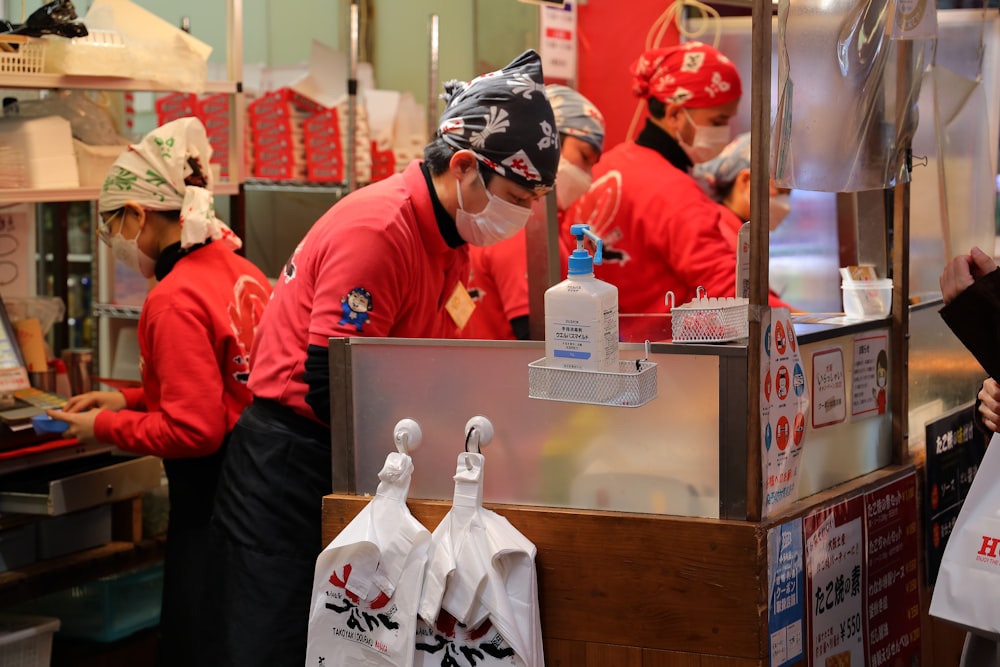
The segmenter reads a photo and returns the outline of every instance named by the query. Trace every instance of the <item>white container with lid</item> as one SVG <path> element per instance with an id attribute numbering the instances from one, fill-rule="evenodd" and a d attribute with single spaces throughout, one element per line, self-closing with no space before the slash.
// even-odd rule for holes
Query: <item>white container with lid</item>
<path id="1" fill-rule="evenodd" d="M 841 285 L 844 311 L 845 316 L 852 319 L 883 318 L 888 316 L 891 310 L 893 284 L 891 279 L 881 279 L 877 280 L 857 281 L 843 280 Z"/>

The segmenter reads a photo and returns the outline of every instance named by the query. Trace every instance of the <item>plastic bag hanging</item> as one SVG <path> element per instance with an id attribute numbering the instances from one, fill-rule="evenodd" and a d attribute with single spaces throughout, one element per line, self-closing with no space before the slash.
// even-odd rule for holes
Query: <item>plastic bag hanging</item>
<path id="1" fill-rule="evenodd" d="M 411 667 L 414 663 L 414 637 L 416 630 L 417 608 L 431 536 L 429 531 L 411 515 L 406 505 L 414 464 L 405 449 L 415 447 L 420 438 L 420 427 L 411 420 L 403 420 L 397 425 L 395 435 L 398 451 L 389 454 L 379 475 L 380 483 L 372 500 L 331 542 L 317 558 L 309 620 L 306 664 L 350 667 Z"/>
<path id="2" fill-rule="evenodd" d="M 459 454 L 456 467 L 453 506 L 433 533 L 431 555 L 428 561 L 421 598 L 416 645 L 417 665 L 425 667 L 452 665 L 460 667 L 487 667 L 491 665 L 542 667 L 544 663 L 534 560 L 536 547 L 500 515 L 482 507 L 482 489 L 485 458 L 475 450 Z"/>

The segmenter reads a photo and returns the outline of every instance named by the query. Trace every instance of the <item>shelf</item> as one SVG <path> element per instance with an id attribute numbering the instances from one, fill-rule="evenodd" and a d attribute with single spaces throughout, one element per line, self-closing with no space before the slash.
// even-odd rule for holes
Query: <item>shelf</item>
<path id="1" fill-rule="evenodd" d="M 100 197 L 101 187 L 78 187 L 77 188 L 39 189 L 16 188 L 12 189 L 0 189 L 0 205 L 26 203 L 38 203 L 84 201 L 95 201 Z M 238 191 L 238 184 L 233 182 L 218 183 L 214 190 L 214 195 L 236 195 Z"/>
<path id="2" fill-rule="evenodd" d="M 113 446 L 105 443 L 83 442 L 64 440 L 65 446 L 52 447 L 50 444 L 47 448 L 45 441 L 36 444 L 26 445 L 17 456 L 10 455 L 0 460 L 0 475 L 11 473 L 30 468 L 49 465 L 80 458 L 94 456 L 111 452 L 115 450 Z"/>
<path id="3" fill-rule="evenodd" d="M 7 603 L 22 602 L 104 576 L 161 561 L 164 555 L 165 538 L 160 537 L 134 542 L 118 541 L 55 558 L 43 560 L 21 568 L 0 573 L 0 599 Z"/>
<path id="4" fill-rule="evenodd" d="M 68 263 L 74 263 L 91 264 L 93 260 L 93 256 L 89 253 L 70 253 L 65 256 Z M 47 262 L 51 262 L 55 259 L 52 253 L 46 253 L 43 259 Z"/>
<path id="5" fill-rule="evenodd" d="M 177 92 L 176 88 L 149 80 L 135 79 L 120 77 L 43 74 L 7 74 L 0 76 L 0 88 L 64 89 L 107 90 L 140 92 L 144 91 L 172 93 Z M 204 93 L 237 93 L 240 86 L 237 82 L 227 81 L 207 81 L 205 87 Z"/>
<path id="6" fill-rule="evenodd" d="M 141 312 L 141 306 L 134 306 L 98 303 L 93 305 L 92 309 L 94 316 L 126 319 L 139 319 Z"/>
<path id="7" fill-rule="evenodd" d="M 276 192 L 310 193 L 321 194 L 330 193 L 342 197 L 347 191 L 347 185 L 343 183 L 322 183 L 294 180 L 247 179 L 244 184 L 245 191 Z"/>

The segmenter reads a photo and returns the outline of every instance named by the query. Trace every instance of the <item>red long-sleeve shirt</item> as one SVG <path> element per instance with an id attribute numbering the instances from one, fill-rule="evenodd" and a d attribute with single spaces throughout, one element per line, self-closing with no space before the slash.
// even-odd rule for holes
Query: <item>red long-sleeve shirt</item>
<path id="1" fill-rule="evenodd" d="M 204 456 L 216 451 L 252 397 L 246 385 L 249 369 L 249 356 L 256 326 L 272 291 L 266 277 L 256 266 L 221 243 L 211 243 L 182 257 L 165 277 L 147 295 L 138 324 L 138 334 L 142 387 L 123 391 L 128 406 L 119 412 L 101 411 L 95 422 L 95 437 L 127 451 L 166 458 Z"/>

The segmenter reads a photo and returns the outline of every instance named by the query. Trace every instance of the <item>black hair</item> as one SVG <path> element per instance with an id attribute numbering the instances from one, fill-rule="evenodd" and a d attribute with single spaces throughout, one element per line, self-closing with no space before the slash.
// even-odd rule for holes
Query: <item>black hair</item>
<path id="1" fill-rule="evenodd" d="M 190 156 L 187 160 L 188 166 L 192 169 L 192 173 L 185 178 L 185 185 L 205 188 L 208 184 L 208 180 L 202 169 L 200 160 Z"/>
<path id="2" fill-rule="evenodd" d="M 664 118 L 666 114 L 666 104 L 658 99 L 652 96 L 647 99 L 647 107 L 650 114 L 653 118 L 659 120 Z"/>
<path id="3" fill-rule="evenodd" d="M 424 162 L 432 176 L 439 176 L 447 172 L 450 166 L 450 161 L 456 150 L 444 141 L 441 137 L 437 137 L 425 146 L 424 153 Z M 487 167 L 481 161 L 477 160 L 477 165 L 483 178 L 484 184 L 488 184 L 495 173 Z"/>
<path id="4" fill-rule="evenodd" d="M 432 176 L 438 176 L 444 173 L 448 170 L 451 158 L 456 151 L 440 137 L 437 137 L 425 146 L 424 151 L 424 162 Z"/>
<path id="5" fill-rule="evenodd" d="M 723 202 L 727 200 L 733 191 L 736 183 L 736 178 L 721 188 L 717 183 L 712 186 L 719 202 Z"/>

